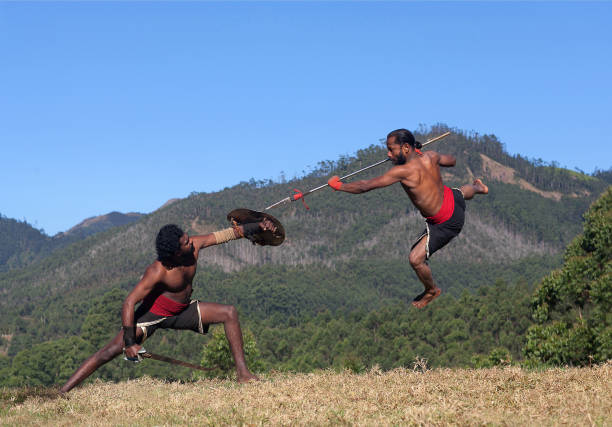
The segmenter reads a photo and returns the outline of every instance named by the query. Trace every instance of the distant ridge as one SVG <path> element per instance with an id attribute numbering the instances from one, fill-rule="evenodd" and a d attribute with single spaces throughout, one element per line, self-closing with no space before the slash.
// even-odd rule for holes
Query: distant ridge
<path id="1" fill-rule="evenodd" d="M 115 210 L 109 213 L 87 218 L 66 231 L 50 236 L 43 230 L 39 230 L 27 222 L 5 217 L 0 212 L 0 272 L 21 268 L 46 257 L 56 250 L 63 248 L 73 243 L 108 229 L 133 223 L 139 220 L 148 214 L 137 212 L 122 213 Z M 165 208 L 181 200 L 180 198 L 172 198 L 165 202 L 159 209 Z"/>
<path id="2" fill-rule="evenodd" d="M 142 218 L 145 214 L 133 212 L 125 214 L 114 211 L 107 214 L 89 218 L 76 225 L 65 232 L 61 232 L 51 237 L 42 230 L 38 230 L 25 221 L 20 221 L 0 215 L 0 272 L 23 268 L 52 254 L 53 252 L 92 235 L 115 227 L 130 224 Z"/>
<path id="3" fill-rule="evenodd" d="M 180 198 L 172 198 L 165 202 L 159 209 L 162 209 L 180 200 Z"/>
<path id="4" fill-rule="evenodd" d="M 126 213 L 126 214 L 114 211 L 107 214 L 88 218 L 63 233 L 59 233 L 58 235 L 87 237 L 98 232 L 104 231 L 112 227 L 128 224 L 138 220 L 145 214 L 134 212 Z"/>

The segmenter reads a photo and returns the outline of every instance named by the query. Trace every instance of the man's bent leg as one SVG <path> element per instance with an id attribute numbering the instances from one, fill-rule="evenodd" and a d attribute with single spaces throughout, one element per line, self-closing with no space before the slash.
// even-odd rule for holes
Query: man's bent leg
<path id="1" fill-rule="evenodd" d="M 469 200 L 473 198 L 475 194 L 488 194 L 488 187 L 482 183 L 481 179 L 475 179 L 473 183 L 464 185 L 460 188 L 465 200 Z"/>
<path id="2" fill-rule="evenodd" d="M 223 323 L 225 331 L 236 366 L 237 376 L 238 382 L 246 382 L 259 379 L 249 371 L 246 364 L 243 346 L 243 338 L 237 311 L 234 306 L 214 303 L 209 303 L 199 302 L 200 311 L 202 318 L 202 324 L 208 324 Z"/>
<path id="3" fill-rule="evenodd" d="M 114 358 L 123 352 L 123 331 L 121 331 L 107 344 L 87 359 L 83 363 L 68 380 L 60 390 L 60 392 L 65 393 L 69 391 L 83 381 L 101 366 Z"/>
<path id="4" fill-rule="evenodd" d="M 427 239 L 425 235 L 414 247 L 410 253 L 409 257 L 409 261 L 412 267 L 425 288 L 424 292 L 418 295 L 412 303 L 412 305 L 418 308 L 423 308 L 430 302 L 441 294 L 441 290 L 435 285 L 431 269 L 426 263 L 427 247 L 426 249 Z"/>

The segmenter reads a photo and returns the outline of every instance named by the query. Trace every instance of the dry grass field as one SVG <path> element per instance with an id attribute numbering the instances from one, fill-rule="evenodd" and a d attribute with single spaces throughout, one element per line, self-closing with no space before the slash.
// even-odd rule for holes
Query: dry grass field
<path id="1" fill-rule="evenodd" d="M 205 380 L 184 384 L 145 379 L 116 384 L 96 382 L 74 390 L 65 398 L 56 398 L 50 389 L 12 391 L 4 388 L 0 405 L 0 425 L 133 425 L 140 426 L 179 425 L 488 425 L 612 425 L 612 362 L 605 365 L 591 368 L 570 368 L 541 371 L 530 371 L 515 367 L 482 370 L 442 369 L 422 371 L 402 369 L 382 373 L 375 369 L 365 374 L 341 373 L 326 371 L 309 374 L 274 373 L 266 376 L 260 382 L 245 385 L 223 380 Z"/>

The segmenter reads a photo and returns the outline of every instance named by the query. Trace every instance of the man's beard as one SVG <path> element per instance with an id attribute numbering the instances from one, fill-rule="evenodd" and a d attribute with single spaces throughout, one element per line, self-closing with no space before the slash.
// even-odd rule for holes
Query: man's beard
<path id="1" fill-rule="evenodd" d="M 396 159 L 391 162 L 395 165 L 402 165 L 406 163 L 407 162 L 407 158 L 400 152 Z"/>

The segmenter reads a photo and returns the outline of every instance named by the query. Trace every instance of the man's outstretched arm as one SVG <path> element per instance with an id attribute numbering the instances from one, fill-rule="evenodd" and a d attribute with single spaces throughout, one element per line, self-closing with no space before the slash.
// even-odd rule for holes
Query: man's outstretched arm
<path id="1" fill-rule="evenodd" d="M 349 183 L 344 183 L 340 181 L 338 176 L 334 176 L 328 180 L 328 185 L 335 190 L 358 194 L 370 191 L 378 188 L 382 188 L 393 184 L 401 180 L 401 176 L 398 175 L 394 169 L 391 169 L 383 175 L 367 180 L 362 180 Z"/>
<path id="2" fill-rule="evenodd" d="M 268 219 L 264 219 L 263 221 L 238 225 L 208 234 L 199 236 L 192 236 L 194 247 L 200 249 L 211 246 L 242 238 L 251 234 L 260 232 L 263 230 L 270 230 L 274 231 L 276 228 L 273 222 Z"/>
<path id="3" fill-rule="evenodd" d="M 243 226 L 239 225 L 236 225 L 231 227 L 204 235 L 198 235 L 192 237 L 194 248 L 200 249 L 224 243 L 232 240 L 236 240 L 244 237 L 245 231 Z"/>

